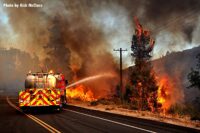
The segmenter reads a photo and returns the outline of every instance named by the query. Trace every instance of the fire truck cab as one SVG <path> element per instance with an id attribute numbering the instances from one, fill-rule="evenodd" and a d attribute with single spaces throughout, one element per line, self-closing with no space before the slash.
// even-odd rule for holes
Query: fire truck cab
<path id="1" fill-rule="evenodd" d="M 29 72 L 25 80 L 25 90 L 21 90 L 19 93 L 19 106 L 22 110 L 33 107 L 52 107 L 56 109 L 60 110 L 64 104 L 66 104 L 67 99 L 66 98 L 66 92 L 65 90 L 67 82 L 65 79 L 64 75 L 59 73 L 55 74 L 53 72 L 45 73 L 41 72 L 33 73 Z"/>

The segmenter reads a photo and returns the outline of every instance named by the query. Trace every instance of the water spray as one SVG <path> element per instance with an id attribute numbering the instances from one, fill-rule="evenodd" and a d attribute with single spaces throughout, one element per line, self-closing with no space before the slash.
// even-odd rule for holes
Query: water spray
<path id="1" fill-rule="evenodd" d="M 100 74 L 92 76 L 87 77 L 82 79 L 67 86 L 66 88 L 69 88 L 77 85 L 82 83 L 87 82 L 98 79 L 105 77 L 103 78 L 107 77 L 105 78 L 111 78 L 115 76 L 114 74 L 110 73 L 102 73 L 104 74 Z"/>

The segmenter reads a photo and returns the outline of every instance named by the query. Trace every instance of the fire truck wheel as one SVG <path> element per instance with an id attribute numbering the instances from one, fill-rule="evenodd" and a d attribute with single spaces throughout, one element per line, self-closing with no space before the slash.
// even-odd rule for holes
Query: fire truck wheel
<path id="1" fill-rule="evenodd" d="M 62 110 L 62 108 L 61 107 L 57 107 L 56 110 L 57 112 L 61 112 Z"/>
<path id="2" fill-rule="evenodd" d="M 27 113 L 28 112 L 28 108 L 26 107 L 21 107 L 20 110 L 21 108 L 22 112 Z"/>
<path id="3" fill-rule="evenodd" d="M 60 111 L 60 108 L 56 108 L 56 111 Z"/>
<path id="4" fill-rule="evenodd" d="M 62 104 L 62 107 L 66 107 L 67 103 L 65 100 Z"/>

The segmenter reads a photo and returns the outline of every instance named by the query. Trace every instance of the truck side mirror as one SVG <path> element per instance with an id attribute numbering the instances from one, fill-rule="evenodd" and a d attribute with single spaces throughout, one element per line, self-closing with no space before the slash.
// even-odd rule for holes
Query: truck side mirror
<path id="1" fill-rule="evenodd" d="M 68 85 L 68 80 L 65 80 L 65 85 Z"/>

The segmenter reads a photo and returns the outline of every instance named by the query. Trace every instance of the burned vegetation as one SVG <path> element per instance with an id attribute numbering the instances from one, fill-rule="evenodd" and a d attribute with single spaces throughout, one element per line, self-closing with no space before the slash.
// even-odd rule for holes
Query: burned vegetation
<path id="1" fill-rule="evenodd" d="M 149 110 L 153 111 L 158 108 L 157 94 L 158 88 L 155 75 L 152 69 L 151 63 L 150 61 L 151 57 L 151 53 L 153 49 L 155 41 L 150 37 L 150 33 L 148 30 L 144 30 L 142 26 L 139 22 L 137 18 L 135 16 L 135 23 L 136 27 L 135 31 L 135 35 L 133 35 L 131 48 L 132 52 L 132 58 L 133 58 L 135 62 L 135 66 L 130 68 L 129 71 L 129 82 L 126 87 L 125 95 L 124 97 L 126 101 L 132 104 L 135 109 L 144 110 Z"/>

